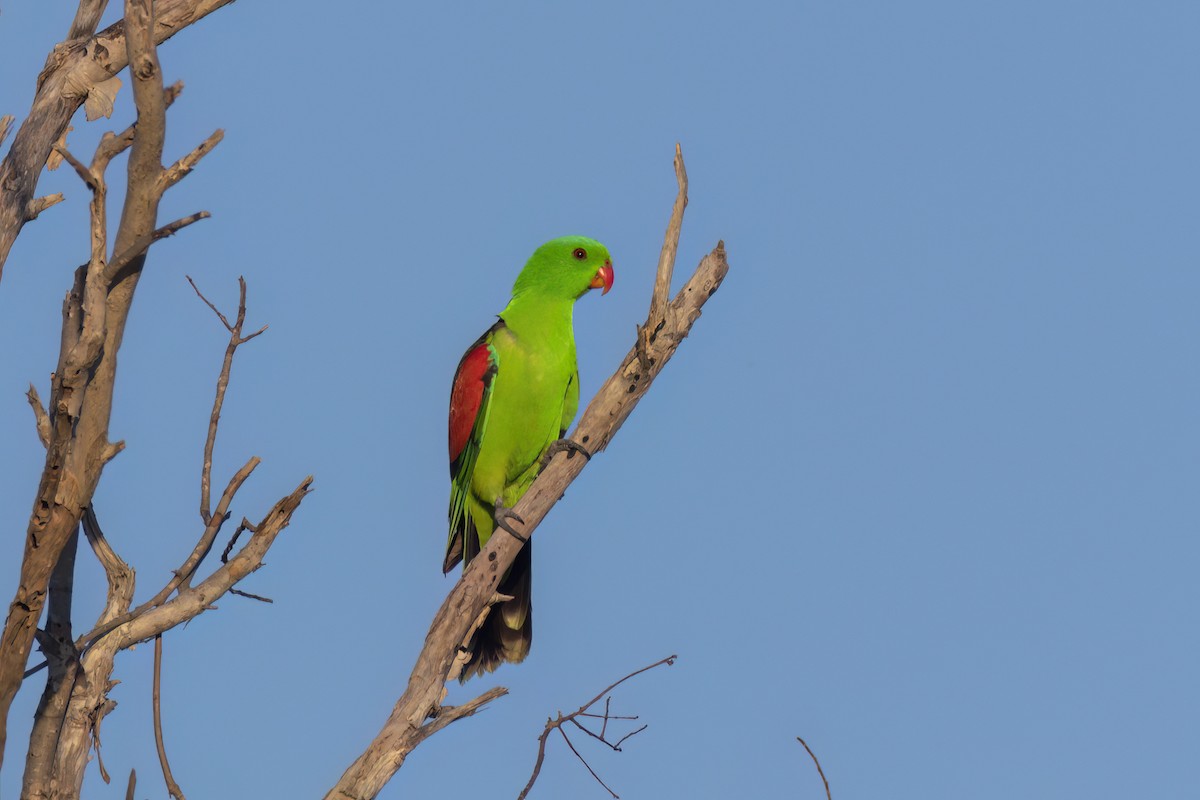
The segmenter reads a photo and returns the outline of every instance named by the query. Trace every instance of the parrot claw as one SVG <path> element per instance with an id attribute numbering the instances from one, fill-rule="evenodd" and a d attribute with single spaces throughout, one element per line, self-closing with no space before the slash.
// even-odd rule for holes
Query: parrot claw
<path id="1" fill-rule="evenodd" d="M 539 474 L 546 469 L 553 457 L 560 452 L 567 451 L 569 459 L 577 452 L 584 456 L 585 460 L 590 461 L 592 453 L 578 443 L 570 439 L 563 438 L 554 441 L 547 448 L 542 457 L 539 470 Z"/>
<path id="2" fill-rule="evenodd" d="M 507 522 L 511 519 L 524 525 L 524 520 L 518 515 L 514 513 L 512 509 L 503 505 L 502 498 L 496 498 L 495 505 L 494 519 L 497 527 L 503 529 L 515 538 L 522 543 L 527 543 L 529 539 L 517 531 Z"/>

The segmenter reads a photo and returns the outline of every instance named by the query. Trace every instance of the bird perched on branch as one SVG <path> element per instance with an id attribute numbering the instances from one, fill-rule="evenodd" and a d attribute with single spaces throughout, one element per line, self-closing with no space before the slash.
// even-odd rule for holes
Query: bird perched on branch
<path id="1" fill-rule="evenodd" d="M 443 566 L 444 574 L 461 561 L 467 565 L 499 528 L 525 542 L 512 565 L 497 587 L 497 593 L 512 598 L 495 604 L 469 646 L 471 652 L 459 680 L 496 669 L 502 662 L 521 662 L 528 654 L 532 636 L 530 587 L 531 545 L 510 523 L 523 521 L 510 511 L 533 482 L 546 455 L 564 447 L 591 456 L 581 445 L 562 439 L 579 407 L 579 380 L 572 321 L 574 302 L 591 289 L 611 290 L 614 274 L 610 256 L 604 245 L 587 237 L 572 236 L 551 240 L 537 249 L 517 277 L 510 301 L 493 326 L 470 347 L 459 362 L 452 387 L 449 418 L 449 450 L 451 483 L 448 544 Z"/>

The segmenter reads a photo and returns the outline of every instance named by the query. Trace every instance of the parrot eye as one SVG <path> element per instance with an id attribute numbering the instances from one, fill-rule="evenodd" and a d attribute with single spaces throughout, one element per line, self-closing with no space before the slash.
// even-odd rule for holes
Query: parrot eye
<path id="1" fill-rule="evenodd" d="M 572 252 L 575 259 L 581 260 L 585 260 L 587 257 L 587 253 L 585 249 L 581 248 L 577 248 Z"/>

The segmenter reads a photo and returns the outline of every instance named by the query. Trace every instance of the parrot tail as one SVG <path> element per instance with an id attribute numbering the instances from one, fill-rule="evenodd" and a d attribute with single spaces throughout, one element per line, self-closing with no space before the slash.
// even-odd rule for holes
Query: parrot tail
<path id="1" fill-rule="evenodd" d="M 465 682 L 470 677 L 493 671 L 504 662 L 517 663 L 523 661 L 529 653 L 532 637 L 531 590 L 531 542 L 525 542 L 509 570 L 497 587 L 497 592 L 514 599 L 495 604 L 470 644 L 471 656 L 460 676 L 460 682 Z"/>

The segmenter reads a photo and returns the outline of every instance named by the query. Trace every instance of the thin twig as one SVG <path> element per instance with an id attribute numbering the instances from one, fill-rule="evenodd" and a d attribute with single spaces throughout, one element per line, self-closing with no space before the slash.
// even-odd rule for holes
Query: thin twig
<path id="1" fill-rule="evenodd" d="M 608 721 L 613 719 L 636 720 L 637 716 L 614 716 L 609 713 L 611 697 L 609 693 L 624 682 L 642 673 L 662 665 L 673 665 L 678 656 L 672 655 L 630 673 L 611 684 L 597 695 L 575 711 L 565 715 L 560 712 L 555 719 L 548 719 L 545 727 L 539 738 L 538 753 L 531 776 L 516 800 L 525 800 L 537 779 L 544 761 L 547 738 L 553 730 L 558 729 L 570 748 L 593 776 L 615 799 L 617 796 L 599 777 L 570 741 L 562 727 L 568 721 L 593 738 L 601 742 L 616 752 L 620 752 L 620 745 L 630 737 L 644 730 L 649 726 L 644 725 L 627 734 L 615 743 L 609 741 L 606 737 Z M 576 718 L 582 716 L 603 719 L 601 732 L 597 734 L 579 723 Z M 590 714 L 588 709 L 607 695 L 604 715 Z"/>
<path id="2" fill-rule="evenodd" d="M 623 683 L 640 674 L 662 665 L 673 666 L 678 657 L 674 654 L 626 675 L 606 688 L 590 701 L 581 707 L 580 711 L 585 710 L 597 702 L 601 698 Z"/>
<path id="3" fill-rule="evenodd" d="M 616 742 L 618 743 L 611 746 L 614 751 L 621 752 L 621 744 L 633 736 L 640 733 L 648 728 L 648 724 L 644 724 L 644 725 L 628 733 Z"/>
<path id="4" fill-rule="evenodd" d="M 66 148 L 55 144 L 54 149 L 74 170 L 77 174 L 89 188 L 94 188 L 96 178 L 91 169 L 83 164 Z"/>
<path id="5" fill-rule="evenodd" d="M 269 604 L 273 604 L 273 599 L 240 590 L 235 588 L 229 590 L 230 594 L 241 596 L 250 599 Z"/>
<path id="6" fill-rule="evenodd" d="M 227 563 L 230 555 L 242 532 L 248 530 L 253 532 L 253 526 L 244 516 L 242 520 L 235 530 L 229 542 L 224 549 L 220 557 L 221 563 L 223 564 Z"/>
<path id="7" fill-rule="evenodd" d="M 126 800 L 135 800 L 136 780 L 136 769 L 131 768 L 131 770 L 127 785 Z"/>
<path id="8" fill-rule="evenodd" d="M 233 333 L 233 327 L 223 313 L 210 301 L 202 294 L 190 276 L 185 276 L 197 295 L 219 318 L 229 332 Z"/>
<path id="9" fill-rule="evenodd" d="M 207 525 L 210 521 L 210 489 L 213 455 L 220 417 L 226 392 L 228 387 L 234 355 L 238 347 L 266 330 L 266 326 L 250 336 L 243 338 L 241 334 L 245 319 L 247 288 L 244 278 L 239 276 L 239 300 L 236 322 L 231 325 L 228 319 L 198 288 L 191 276 L 185 276 L 197 295 L 217 316 L 230 334 L 222 365 L 218 378 L 203 455 L 201 485 L 200 515 Z"/>
<path id="10" fill-rule="evenodd" d="M 224 134 L 223 130 L 218 129 L 195 148 L 162 173 L 159 178 L 160 191 L 164 191 L 180 181 L 193 170 L 200 160 L 221 142 Z"/>
<path id="11" fill-rule="evenodd" d="M 652 362 L 648 354 L 648 348 L 664 325 L 670 302 L 670 289 L 680 236 L 684 212 L 687 205 L 688 181 L 680 144 L 676 143 L 674 165 L 678 189 L 661 251 L 646 325 L 638 327 L 637 344 L 639 360 L 645 369 L 650 367 Z"/>
<path id="12" fill-rule="evenodd" d="M 559 725 L 558 729 L 564 740 L 568 746 L 597 782 L 608 791 L 614 800 L 619 800 L 619 796 L 600 778 L 584 758 L 583 758 L 570 740 L 565 731 Z"/>
<path id="13" fill-rule="evenodd" d="M 152 693 L 153 715 L 153 721 L 156 747 L 165 782 L 169 793 L 174 800 L 185 800 L 185 796 L 173 776 L 165 749 L 162 729 L 161 714 L 161 702 L 162 634 L 155 636 L 153 684 Z"/>
<path id="14" fill-rule="evenodd" d="M 807 744 L 803 738 L 796 736 L 797 740 L 802 744 L 812 759 L 824 784 L 827 800 L 831 800 L 831 797 L 829 785 L 820 763 L 813 751 Z"/>
<path id="15" fill-rule="evenodd" d="M 203 210 L 169 223 L 136 240 L 133 244 L 111 260 L 105 272 L 105 279 L 110 285 L 120 277 L 121 272 L 140 256 L 154 243 L 168 237 L 172 236 L 180 230 L 194 223 L 212 217 L 210 212 Z"/>

